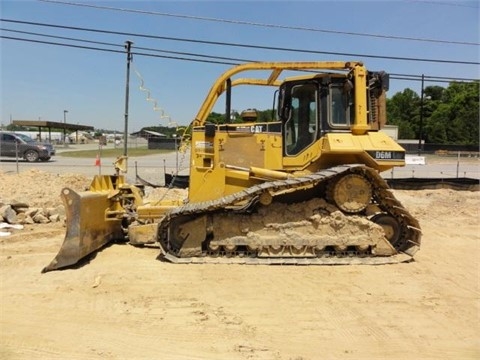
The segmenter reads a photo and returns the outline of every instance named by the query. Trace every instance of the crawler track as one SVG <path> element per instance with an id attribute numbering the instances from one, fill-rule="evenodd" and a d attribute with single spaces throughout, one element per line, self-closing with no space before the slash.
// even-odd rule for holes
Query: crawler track
<path id="1" fill-rule="evenodd" d="M 158 229 L 158 238 L 162 253 L 161 258 L 176 263 L 231 263 L 254 264 L 294 264 L 299 265 L 322 264 L 382 264 L 409 261 L 420 246 L 421 233 L 419 224 L 393 195 L 385 181 L 373 169 L 360 165 L 343 165 L 323 170 L 307 176 L 263 183 L 213 201 L 187 204 L 170 212 L 160 223 Z M 274 204 L 281 202 L 290 206 L 312 200 L 312 196 L 321 201 L 327 197 L 329 184 L 346 174 L 358 174 L 365 177 L 372 186 L 371 204 L 380 212 L 394 218 L 397 222 L 399 235 L 392 244 L 386 243 L 393 249 L 388 255 L 376 253 L 374 245 L 365 246 L 369 237 L 375 230 L 367 226 L 372 226 L 372 214 L 361 213 L 353 215 L 339 214 L 358 226 L 359 240 L 350 240 L 348 235 L 337 233 L 340 238 L 331 240 L 333 246 L 321 246 L 317 244 L 329 244 L 329 237 L 321 232 L 310 231 L 307 237 L 299 239 L 278 228 L 261 228 L 241 236 L 232 230 L 232 234 L 228 234 L 230 223 L 240 222 L 252 216 L 262 217 L 259 207 L 264 207 L 263 214 L 272 213 Z M 265 193 L 272 197 L 271 205 L 259 205 L 259 200 Z M 300 227 L 311 226 L 312 220 L 308 217 L 295 223 Z M 329 214 L 338 209 L 325 202 Z M 249 239 L 255 239 L 255 246 L 250 246 Z M 280 243 L 276 237 L 283 239 Z"/>

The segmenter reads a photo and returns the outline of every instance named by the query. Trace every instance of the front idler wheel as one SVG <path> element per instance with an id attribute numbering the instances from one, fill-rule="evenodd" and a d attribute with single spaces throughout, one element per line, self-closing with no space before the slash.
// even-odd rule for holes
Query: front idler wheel
<path id="1" fill-rule="evenodd" d="M 381 226 L 385 232 L 385 236 L 390 243 L 397 249 L 398 242 L 401 236 L 401 226 L 399 222 L 392 216 L 387 214 L 378 214 L 372 217 L 371 221 Z"/>

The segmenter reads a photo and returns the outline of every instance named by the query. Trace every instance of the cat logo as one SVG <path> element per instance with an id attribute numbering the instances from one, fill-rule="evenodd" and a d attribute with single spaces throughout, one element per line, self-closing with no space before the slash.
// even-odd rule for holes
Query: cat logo
<path id="1" fill-rule="evenodd" d="M 260 125 L 250 126 L 251 133 L 262 133 L 263 131 L 263 126 Z"/>

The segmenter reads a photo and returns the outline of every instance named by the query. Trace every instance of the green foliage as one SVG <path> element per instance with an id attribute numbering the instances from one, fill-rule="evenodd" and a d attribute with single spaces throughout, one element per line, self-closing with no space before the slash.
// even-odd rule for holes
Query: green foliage
<path id="1" fill-rule="evenodd" d="M 257 122 L 266 122 L 273 121 L 271 120 L 275 117 L 272 117 L 272 110 L 270 109 L 268 110 L 257 110 Z M 215 113 L 217 112 L 211 112 L 206 121 L 217 124 L 221 124 L 225 123 L 225 114 Z M 241 117 L 239 113 L 235 111 L 235 112 L 232 113 L 232 123 L 241 123 L 242 121 Z"/>
<path id="2" fill-rule="evenodd" d="M 274 121 L 275 119 L 275 111 L 272 111 L 272 109 L 267 109 L 269 110 L 258 111 L 258 121 L 261 122 L 267 122 Z"/>
<path id="3" fill-rule="evenodd" d="M 7 131 L 21 131 L 22 129 L 22 127 L 17 125 L 15 125 L 11 123 L 9 124 L 5 127 Z"/>
<path id="4" fill-rule="evenodd" d="M 427 123 L 425 127 L 425 132 L 426 136 L 431 143 L 444 144 L 448 144 L 448 127 L 443 119 L 448 118 L 448 104 L 440 104 L 437 108 L 434 114 L 429 117 Z"/>
<path id="5" fill-rule="evenodd" d="M 418 110 L 420 99 L 418 95 L 412 90 L 407 88 L 402 92 L 396 93 L 391 99 L 387 99 L 387 112 L 388 124 L 397 125 L 399 130 L 398 135 L 400 139 L 409 139 L 414 138 L 419 128 L 418 122 L 419 115 Z"/>
<path id="6" fill-rule="evenodd" d="M 446 89 L 439 86 L 429 86 L 424 89 L 423 110 L 423 120 L 419 119 L 422 106 L 421 100 L 418 94 L 408 88 L 401 92 L 396 93 L 391 99 L 387 99 L 387 114 L 389 124 L 399 125 L 399 139 L 418 139 L 420 135 L 420 124 L 423 128 L 422 137 L 427 143 L 479 145 L 479 82 L 472 82 L 464 83 L 452 82 Z"/>
<path id="7" fill-rule="evenodd" d="M 210 113 L 207 119 L 207 123 L 208 122 L 216 124 L 221 124 L 225 123 L 225 115 L 219 113 L 214 112 Z"/>
<path id="8" fill-rule="evenodd" d="M 389 123 L 394 124 L 398 124 L 402 122 L 409 122 L 418 116 L 418 107 L 420 100 L 419 96 L 412 90 L 407 87 L 403 92 L 399 92 L 394 95 L 391 99 L 387 99 L 387 109 L 389 117 Z"/>

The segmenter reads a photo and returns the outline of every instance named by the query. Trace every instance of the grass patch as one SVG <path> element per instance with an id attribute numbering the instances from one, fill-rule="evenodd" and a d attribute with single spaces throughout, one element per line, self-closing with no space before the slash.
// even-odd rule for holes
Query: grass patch
<path id="1" fill-rule="evenodd" d="M 128 157 L 138 157 L 157 154 L 162 154 L 171 153 L 173 150 L 153 149 L 149 149 L 145 147 L 141 147 L 137 148 L 128 148 Z M 68 157 L 79 158 L 89 158 L 96 157 L 99 152 L 97 148 L 94 150 L 79 150 L 65 151 L 57 153 L 56 156 Z M 123 148 L 114 148 L 112 149 L 102 149 L 101 154 L 102 157 L 117 157 L 123 155 Z"/>

